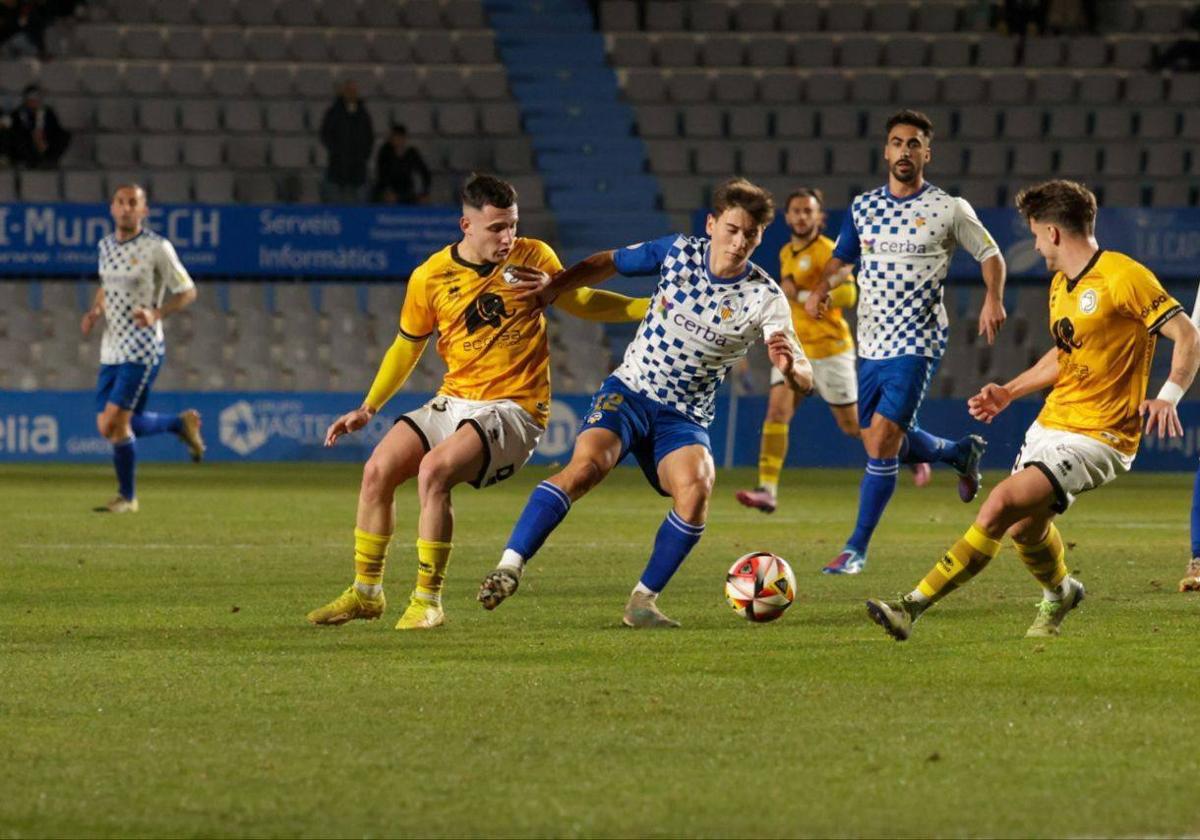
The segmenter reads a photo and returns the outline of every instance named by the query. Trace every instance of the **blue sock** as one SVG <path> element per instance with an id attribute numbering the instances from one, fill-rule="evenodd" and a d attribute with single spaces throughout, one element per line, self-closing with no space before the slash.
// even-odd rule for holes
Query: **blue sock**
<path id="1" fill-rule="evenodd" d="M 131 437 L 113 445 L 113 461 L 118 480 L 119 494 L 127 500 L 133 500 L 135 495 L 136 437 Z"/>
<path id="2" fill-rule="evenodd" d="M 1195 478 L 1191 511 L 1191 545 L 1193 558 L 1200 557 L 1200 470 L 1198 470 Z"/>
<path id="3" fill-rule="evenodd" d="M 182 425 L 178 415 L 147 412 L 135 414 L 131 417 L 131 428 L 136 437 L 145 437 L 169 432 L 177 433 L 181 430 Z"/>
<path id="4" fill-rule="evenodd" d="M 520 554 L 526 562 L 540 549 L 549 535 L 561 522 L 569 511 L 571 503 L 565 492 L 551 483 L 543 481 L 533 491 L 513 530 L 506 547 Z"/>
<path id="5" fill-rule="evenodd" d="M 940 463 L 953 464 L 961 458 L 960 448 L 956 442 L 935 436 L 915 427 L 908 431 L 901 450 L 900 457 L 901 462 L 906 464 L 925 463 Z"/>
<path id="6" fill-rule="evenodd" d="M 668 514 L 657 533 L 651 556 L 640 580 L 641 584 L 654 592 L 661 592 L 692 549 L 699 541 L 705 529 L 704 525 L 694 525 L 686 522 L 672 510 Z"/>
<path id="7" fill-rule="evenodd" d="M 897 481 L 899 458 L 892 458 L 869 458 L 864 477 L 860 487 L 859 511 L 855 530 L 845 545 L 865 556 L 871 537 L 895 489 Z"/>

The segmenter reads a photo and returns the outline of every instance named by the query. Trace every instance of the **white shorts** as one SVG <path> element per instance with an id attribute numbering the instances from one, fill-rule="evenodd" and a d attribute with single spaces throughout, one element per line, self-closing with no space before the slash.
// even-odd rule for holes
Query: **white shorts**
<path id="1" fill-rule="evenodd" d="M 1110 483 L 1118 474 L 1129 471 L 1134 459 L 1095 439 L 1082 434 L 1047 428 L 1035 422 L 1028 430 L 1023 444 L 1013 468 L 1014 473 L 1033 466 L 1043 472 L 1053 485 L 1056 497 L 1052 510 L 1062 514 L 1072 505 L 1078 495 Z"/>
<path id="2" fill-rule="evenodd" d="M 815 390 L 826 403 L 832 406 L 842 406 L 854 404 L 858 401 L 856 367 L 856 355 L 854 350 L 847 350 L 842 353 L 819 359 L 810 359 L 813 369 Z M 772 367 L 770 377 L 771 386 L 786 384 L 786 378 L 778 368 Z"/>
<path id="3" fill-rule="evenodd" d="M 509 400 L 475 401 L 438 395 L 421 407 L 398 417 L 396 422 L 404 422 L 418 434 L 427 451 L 440 444 L 464 425 L 472 425 L 484 444 L 485 460 L 478 476 L 469 482 L 475 489 L 486 487 L 510 477 L 527 462 L 536 448 L 544 431 L 524 408 Z"/>

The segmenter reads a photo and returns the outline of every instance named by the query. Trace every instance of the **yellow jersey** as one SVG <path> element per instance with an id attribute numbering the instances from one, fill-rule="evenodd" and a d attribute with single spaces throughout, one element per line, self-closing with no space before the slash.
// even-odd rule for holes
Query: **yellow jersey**
<path id="1" fill-rule="evenodd" d="M 518 301 L 504 277 L 505 266 L 526 266 L 554 274 L 562 270 L 561 262 L 549 245 L 535 239 L 517 238 L 503 263 L 474 265 L 460 258 L 456 244 L 436 252 L 411 274 L 400 318 L 400 333 L 410 340 L 422 340 L 437 332 L 436 350 L 449 368 L 438 394 L 472 400 L 511 400 L 526 409 L 539 425 L 546 426 L 550 408 L 549 351 L 545 316 L 525 301 Z"/>
<path id="2" fill-rule="evenodd" d="M 1042 426 L 1088 435 L 1130 456 L 1135 455 L 1142 430 L 1137 408 L 1145 398 L 1158 330 L 1182 308 L 1148 269 L 1122 253 L 1100 250 L 1077 277 L 1068 279 L 1059 271 L 1052 280 L 1049 300 L 1050 330 L 1058 352 L 1059 375 L 1037 420 Z"/>
<path id="3" fill-rule="evenodd" d="M 850 328 L 840 308 L 830 308 L 821 320 L 812 319 L 799 302 L 790 300 L 794 327 L 807 356 L 811 359 L 821 359 L 855 349 Z M 795 249 L 790 241 L 784 245 L 780 252 L 780 277 L 794 283 L 798 290 L 812 290 L 820 280 L 823 269 L 833 254 L 834 242 L 822 234 L 806 246 Z"/>

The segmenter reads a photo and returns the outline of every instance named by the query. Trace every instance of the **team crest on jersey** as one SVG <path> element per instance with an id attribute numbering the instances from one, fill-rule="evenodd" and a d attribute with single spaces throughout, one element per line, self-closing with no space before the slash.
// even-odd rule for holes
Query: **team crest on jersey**
<path id="1" fill-rule="evenodd" d="M 928 222 L 923 216 L 917 215 L 914 220 L 914 226 L 919 228 L 924 226 Z"/>
<path id="2" fill-rule="evenodd" d="M 1069 354 L 1082 347 L 1082 342 L 1076 339 L 1074 325 L 1068 317 L 1063 317 L 1052 325 L 1052 334 L 1058 349 Z"/>
<path id="3" fill-rule="evenodd" d="M 603 416 L 602 412 L 596 411 L 588 416 L 585 422 L 589 425 L 594 424 L 600 421 Z"/>
<path id="4" fill-rule="evenodd" d="M 718 309 L 719 317 L 721 321 L 726 321 L 733 317 L 737 312 L 741 310 L 743 303 L 741 296 L 736 294 L 731 294 L 723 297 L 720 301 Z"/>
<path id="5" fill-rule="evenodd" d="M 812 266 L 812 258 L 806 255 L 798 261 L 798 267 L 801 272 L 808 272 Z"/>
<path id="6" fill-rule="evenodd" d="M 468 333 L 472 333 L 486 325 L 498 329 L 503 318 L 511 317 L 511 313 L 507 312 L 502 299 L 498 294 L 484 292 L 477 297 L 469 305 L 466 311 L 466 324 Z"/>
<path id="7" fill-rule="evenodd" d="M 1091 314 L 1096 311 L 1098 303 L 1098 297 L 1095 289 L 1089 289 L 1083 293 L 1079 301 L 1079 309 L 1082 314 Z"/>

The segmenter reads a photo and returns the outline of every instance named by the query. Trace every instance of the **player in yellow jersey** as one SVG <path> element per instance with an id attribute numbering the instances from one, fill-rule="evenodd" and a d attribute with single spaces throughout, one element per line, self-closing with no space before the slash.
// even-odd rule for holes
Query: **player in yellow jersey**
<path id="1" fill-rule="evenodd" d="M 857 290 L 849 270 L 842 272 L 831 285 L 830 306 L 820 320 L 809 316 L 803 305 L 821 279 L 823 270 L 832 255 L 835 242 L 822 234 L 825 221 L 825 202 L 821 189 L 802 186 L 787 197 L 784 218 L 790 232 L 789 242 L 780 249 L 780 285 L 791 304 L 794 328 L 813 366 L 815 390 L 827 404 L 840 430 L 849 437 L 861 438 L 857 410 L 858 393 L 854 341 L 842 309 L 856 305 Z M 740 490 L 735 495 L 740 504 L 770 513 L 776 511 L 779 480 L 787 454 L 790 421 L 806 395 L 787 387 L 783 375 L 772 367 L 767 409 L 761 435 L 758 486 L 752 490 Z M 932 471 L 928 464 L 912 464 L 917 485 L 927 485 Z"/>
<path id="2" fill-rule="evenodd" d="M 326 446 L 364 427 L 409 377 L 430 337 L 437 332 L 436 349 L 449 368 L 437 395 L 422 407 L 401 416 L 364 465 L 355 529 L 355 581 L 339 598 L 307 615 L 313 625 L 338 625 L 354 619 L 378 619 L 386 605 L 382 584 L 386 551 L 394 529 L 394 493 L 402 483 L 416 477 L 420 509 L 416 548 L 418 564 L 416 587 L 396 629 L 428 629 L 444 623 L 441 594 L 450 553 L 453 524 L 450 490 L 464 481 L 480 489 L 511 477 L 532 456 L 548 420 L 550 404 L 549 350 L 543 311 L 517 297 L 515 269 L 523 267 L 542 277 L 563 270 L 555 253 L 542 241 L 517 237 L 518 210 L 516 191 L 510 184 L 489 175 L 474 175 L 462 187 L 462 241 L 438 251 L 412 273 L 400 315 L 398 336 L 384 359 L 363 405 L 337 419 L 327 430 Z M 583 288 L 558 304 L 573 315 L 594 320 L 637 321 L 645 314 L 649 302 Z"/>
<path id="3" fill-rule="evenodd" d="M 1200 331 L 1149 270 L 1124 254 L 1102 250 L 1095 239 L 1096 200 L 1083 185 L 1058 179 L 1026 189 L 1017 196 L 1017 206 L 1035 236 L 1035 247 L 1054 273 L 1050 294 L 1050 330 L 1055 346 L 1034 365 L 1005 385 L 989 384 L 968 401 L 969 412 L 977 419 L 988 423 L 1018 397 L 1052 387 L 1038 418 L 1028 431 L 1011 475 L 990 492 L 974 523 L 910 594 L 890 603 L 873 598 L 866 603 L 870 617 L 898 641 L 909 638 L 915 620 L 933 604 L 977 574 L 995 557 L 1006 534 L 1012 537 L 1019 556 L 1045 593 L 1027 637 L 1057 636 L 1064 617 L 1084 599 L 1084 586 L 1067 573 L 1064 543 L 1053 521 L 1082 493 L 1100 487 L 1130 468 L 1143 430 L 1163 436 L 1183 435 L 1176 405 L 1200 368 Z M 1158 334 L 1174 341 L 1170 375 L 1155 399 L 1146 399 L 1150 366 Z"/>

